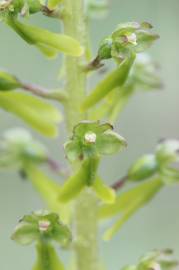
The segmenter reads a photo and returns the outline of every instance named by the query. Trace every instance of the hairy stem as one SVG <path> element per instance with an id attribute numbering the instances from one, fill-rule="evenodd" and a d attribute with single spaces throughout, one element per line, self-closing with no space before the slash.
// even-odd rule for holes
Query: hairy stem
<path id="1" fill-rule="evenodd" d="M 98 250 L 98 238 L 97 240 L 98 225 L 97 220 L 98 210 L 97 206 L 98 202 L 96 196 L 91 189 L 87 189 L 81 193 L 79 197 L 76 202 L 75 216 L 76 220 L 76 232 L 77 240 L 75 244 L 76 259 L 77 265 L 76 269 L 81 270 L 95 270 L 99 269 L 99 264 L 98 259 L 99 255 Z"/>
<path id="2" fill-rule="evenodd" d="M 82 57 L 78 58 L 71 57 L 67 57 L 65 62 L 66 66 L 66 88 L 69 98 L 66 105 L 66 109 L 67 127 L 70 132 L 74 125 L 85 118 L 84 114 L 80 112 L 80 106 L 85 96 L 86 80 L 86 76 L 82 68 L 82 64 L 85 59 L 83 55 Z M 83 12 L 84 7 L 83 6 L 83 0 L 65 0 L 64 3 L 65 9 L 64 14 L 64 28 L 65 34 L 69 35 L 78 40 L 85 49 L 86 42 L 86 29 L 85 18 Z"/>
<path id="3" fill-rule="evenodd" d="M 97 207 L 98 203 L 95 195 L 92 190 L 86 189 L 78 197 L 74 204 L 74 236 L 75 240 L 74 249 L 77 270 L 98 270 L 98 245 L 97 240 L 98 230 Z M 70 134 L 75 124 L 87 118 L 85 114 L 80 112 L 80 106 L 85 97 L 86 79 L 86 75 L 83 68 L 85 57 L 83 56 L 80 58 L 66 57 L 66 88 L 68 95 L 68 99 L 65 105 L 67 128 Z M 86 22 L 84 14 L 84 0 L 64 0 L 64 28 L 65 34 L 67 34 L 78 40 L 85 49 L 87 43 L 86 40 L 87 35 L 86 28 Z"/>

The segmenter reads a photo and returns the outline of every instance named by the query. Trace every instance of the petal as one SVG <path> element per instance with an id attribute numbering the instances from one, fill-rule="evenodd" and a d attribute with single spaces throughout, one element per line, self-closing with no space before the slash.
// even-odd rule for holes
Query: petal
<path id="1" fill-rule="evenodd" d="M 100 154 L 104 155 L 108 155 L 116 153 L 122 149 L 127 146 L 126 140 L 123 137 L 116 133 L 112 131 L 107 131 L 99 137 L 96 144 L 97 150 Z"/>
<path id="2" fill-rule="evenodd" d="M 79 160 L 82 156 L 83 154 L 79 143 L 75 141 L 70 141 L 64 144 L 64 146 L 65 152 L 67 157 L 70 162 L 73 162 Z"/>
<path id="3" fill-rule="evenodd" d="M 90 131 L 92 132 L 96 132 L 97 129 L 99 125 L 99 121 L 92 121 L 84 120 L 86 121 L 82 121 L 75 126 L 73 130 L 74 137 L 76 136 L 82 139 L 83 139 L 83 138 L 85 134 L 86 133 Z"/>
<path id="4" fill-rule="evenodd" d="M 24 245 L 28 245 L 32 243 L 33 242 L 38 239 L 39 235 L 38 227 L 37 224 L 33 224 L 23 221 L 19 223 L 15 229 L 15 230 L 11 238 L 11 239 L 16 241 L 18 243 Z"/>

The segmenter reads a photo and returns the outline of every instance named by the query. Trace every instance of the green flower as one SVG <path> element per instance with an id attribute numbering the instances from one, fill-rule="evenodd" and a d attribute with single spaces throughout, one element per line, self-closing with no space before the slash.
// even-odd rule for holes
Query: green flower
<path id="1" fill-rule="evenodd" d="M 151 32 L 152 25 L 146 22 L 140 23 L 132 22 L 128 22 L 130 23 L 119 24 L 117 28 L 112 34 L 113 44 L 112 53 L 113 57 L 121 59 L 123 59 L 127 56 L 131 54 L 131 52 L 139 53 L 144 51 L 152 45 L 155 40 L 159 38 L 159 36 Z"/>
<path id="2" fill-rule="evenodd" d="M 70 141 L 65 144 L 65 151 L 68 159 L 72 162 L 78 160 L 82 160 L 95 156 L 115 154 L 125 146 L 126 146 L 126 142 L 124 138 L 111 130 L 114 128 L 108 123 L 102 124 L 98 123 L 100 122 L 83 121 L 74 127 L 73 131 L 73 135 Z"/>
<path id="3" fill-rule="evenodd" d="M 118 25 L 117 29 L 113 32 L 111 36 L 103 40 L 99 49 L 98 54 L 101 60 L 106 59 L 108 59 L 110 55 L 119 62 L 120 62 L 127 58 L 131 56 L 132 53 L 139 53 L 144 51 L 152 45 L 155 40 L 159 38 L 159 36 L 151 32 L 152 25 L 146 22 L 141 23 L 133 22 L 129 22 L 127 23 L 123 23 Z"/>
<path id="4" fill-rule="evenodd" d="M 97 174 L 99 165 L 100 157 L 103 155 L 108 155 L 116 153 L 124 147 L 126 146 L 126 142 L 124 138 L 112 131 L 113 127 L 109 123 L 101 124 L 98 122 L 86 121 L 82 121 L 74 127 L 73 131 L 73 135 L 70 141 L 65 144 L 65 150 L 67 157 L 70 162 L 82 162 L 76 167 L 78 168 L 73 175 L 70 176 L 65 182 L 60 192 L 59 197 L 60 202 L 68 202 L 76 197 L 84 188 L 89 187 L 93 189 L 96 193 L 98 197 L 107 203 L 113 203 L 115 199 L 115 193 L 112 189 L 105 185 L 102 179 Z"/>
<path id="5" fill-rule="evenodd" d="M 51 213 L 47 211 L 37 211 L 39 212 L 34 212 L 30 215 L 25 215 L 19 222 L 11 238 L 17 242 L 18 243 L 24 245 L 28 245 L 34 242 L 44 241 L 47 242 L 55 241 L 56 242 L 62 246 L 65 246 L 70 243 L 71 239 L 71 234 L 68 228 L 68 227 L 60 222 L 58 214 L 54 213 Z"/>

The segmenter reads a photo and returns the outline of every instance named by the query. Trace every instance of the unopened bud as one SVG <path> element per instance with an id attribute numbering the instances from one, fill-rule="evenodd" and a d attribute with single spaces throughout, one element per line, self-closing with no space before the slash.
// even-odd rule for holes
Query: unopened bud
<path id="1" fill-rule="evenodd" d="M 149 155 L 146 155 L 137 160 L 131 167 L 129 170 L 128 175 L 129 179 L 132 181 L 141 181 L 151 177 L 157 172 L 158 168 L 158 165 L 155 156 L 151 154 L 147 154 Z"/>

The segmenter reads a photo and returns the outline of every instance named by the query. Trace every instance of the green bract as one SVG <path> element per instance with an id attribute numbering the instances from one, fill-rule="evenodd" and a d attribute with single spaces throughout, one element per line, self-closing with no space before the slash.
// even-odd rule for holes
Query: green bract
<path id="1" fill-rule="evenodd" d="M 71 241 L 71 234 L 68 228 L 68 227 L 61 223 L 60 219 L 59 221 L 59 216 L 55 213 L 51 213 L 47 211 L 37 211 L 39 212 L 33 212 L 31 215 L 27 215 L 22 218 L 16 228 L 12 236 L 12 239 L 16 241 L 18 243 L 23 245 L 27 245 L 37 241 L 37 242 L 42 241 L 50 242 L 53 241 L 57 242 L 57 243 L 63 247 L 64 246 L 68 245 Z"/>
<path id="2" fill-rule="evenodd" d="M 73 131 L 73 135 L 70 141 L 65 144 L 65 151 L 68 159 L 72 162 L 85 159 L 94 156 L 108 155 L 116 153 L 123 148 L 126 144 L 125 139 L 116 133 L 112 131 L 113 127 L 108 123 L 104 124 L 100 124 L 99 122 L 83 121 L 74 127 Z"/>
<path id="3" fill-rule="evenodd" d="M 25 164 L 31 162 L 38 164 L 46 161 L 47 159 L 47 151 L 45 147 L 40 143 L 34 140 L 29 132 L 24 129 L 20 128 L 15 128 L 17 129 L 12 129 L 5 132 L 3 137 L 0 143 L 0 154 L 1 152 L 0 161 L 0 167 L 8 166 L 17 165 L 21 168 L 19 169 L 24 169 Z"/>

